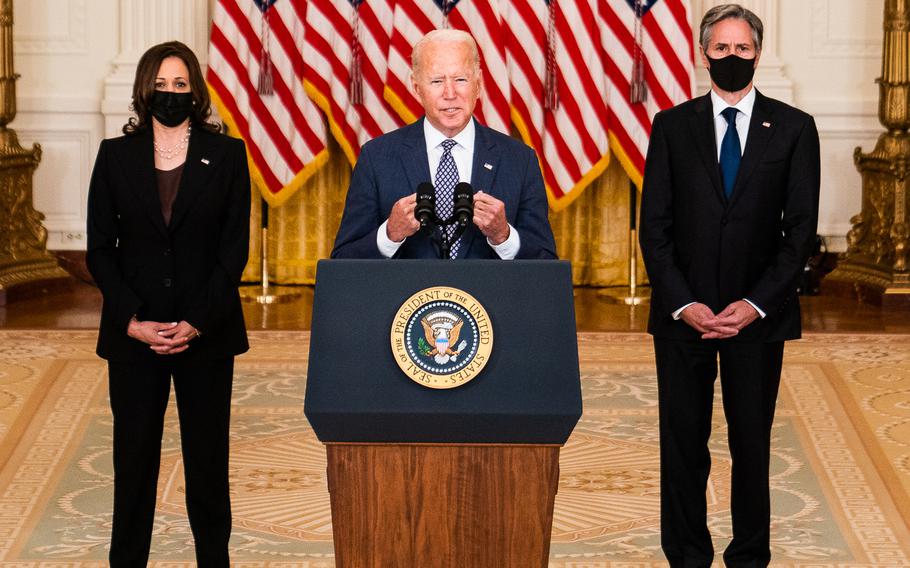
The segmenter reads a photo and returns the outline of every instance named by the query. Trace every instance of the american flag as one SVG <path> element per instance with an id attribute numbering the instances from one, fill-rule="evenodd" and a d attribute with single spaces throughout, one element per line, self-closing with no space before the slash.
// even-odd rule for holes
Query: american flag
<path id="1" fill-rule="evenodd" d="M 392 27 L 391 0 L 308 0 L 306 7 L 306 30 L 303 50 L 304 62 L 304 84 L 311 97 L 326 114 L 333 134 L 351 163 L 355 162 L 363 143 L 375 137 L 400 127 L 404 123 L 384 99 L 384 87 L 388 52 Z"/>
<path id="2" fill-rule="evenodd" d="M 598 24 L 600 28 L 605 65 L 604 70 L 609 86 L 608 93 L 610 147 L 623 166 L 627 174 L 637 186 L 641 187 L 644 163 L 653 117 L 659 111 L 674 106 L 691 98 L 694 91 L 694 49 L 692 31 L 690 26 L 691 12 L 689 0 L 598 0 Z M 644 102 L 631 103 L 630 99 L 636 56 L 640 59 L 648 95 Z"/>
<path id="3" fill-rule="evenodd" d="M 609 158 L 609 148 L 606 100 L 607 94 L 593 0 L 503 0 L 512 92 L 513 117 L 524 141 L 536 150 L 542 166 L 551 207 L 556 210 L 564 208 L 595 178 L 606 169 Z M 556 77 L 556 108 L 545 108 L 548 65 L 554 70 Z M 548 64 L 548 44 L 554 41 L 551 60 Z"/>
<path id="4" fill-rule="evenodd" d="M 640 187 L 651 122 L 655 113 L 690 98 L 694 84 L 693 53 L 688 0 L 501 0 L 504 14 L 514 121 L 525 142 L 535 148 L 540 158 L 552 209 L 564 209 L 607 167 L 611 154 L 617 157 L 632 180 Z M 643 79 L 648 95 L 643 102 L 631 102 L 636 56 L 644 69 Z M 555 74 L 555 105 L 545 109 L 548 43 L 553 41 L 550 64 Z"/>
<path id="5" fill-rule="evenodd" d="M 497 130 L 508 133 L 510 129 L 509 84 L 502 37 L 502 22 L 499 11 L 500 1 L 478 0 L 395 0 L 393 25 L 386 83 L 386 98 L 404 120 L 411 123 L 423 114 L 423 110 L 410 88 L 411 51 L 418 40 L 431 30 L 446 27 L 463 30 L 471 34 L 477 43 L 481 58 L 481 70 L 484 82 L 484 92 L 475 110 L 475 115 L 480 122 Z"/>
<path id="6" fill-rule="evenodd" d="M 411 52 L 415 43 L 430 30 L 447 26 L 472 33 L 481 52 L 484 92 L 475 113 L 481 122 L 508 134 L 513 123 L 524 140 L 538 152 L 552 209 L 563 209 L 607 168 L 611 155 L 616 156 L 631 179 L 640 187 L 652 118 L 657 112 L 691 98 L 694 85 L 690 0 L 216 0 L 207 77 L 215 102 L 232 131 L 246 140 L 255 181 L 271 205 L 283 203 L 326 159 L 326 122 L 352 164 L 365 141 L 416 119 L 424 113 L 410 89 Z"/>
<path id="7" fill-rule="evenodd" d="M 282 205 L 327 159 L 326 132 L 321 112 L 305 92 L 302 79 L 304 66 L 301 47 L 304 43 L 304 3 L 287 0 L 217 0 L 211 30 L 209 62 L 206 78 L 213 99 L 230 132 L 245 141 L 253 179 L 265 200 L 272 206 Z"/>

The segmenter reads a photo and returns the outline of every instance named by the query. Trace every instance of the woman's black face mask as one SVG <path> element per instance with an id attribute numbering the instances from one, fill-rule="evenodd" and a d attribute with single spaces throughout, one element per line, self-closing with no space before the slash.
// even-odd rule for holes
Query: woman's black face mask
<path id="1" fill-rule="evenodd" d="M 177 126 L 183 122 L 190 116 L 193 106 L 193 102 L 192 93 L 181 93 L 165 91 L 155 91 L 152 97 L 150 108 L 152 115 L 162 124 L 169 127 Z"/>

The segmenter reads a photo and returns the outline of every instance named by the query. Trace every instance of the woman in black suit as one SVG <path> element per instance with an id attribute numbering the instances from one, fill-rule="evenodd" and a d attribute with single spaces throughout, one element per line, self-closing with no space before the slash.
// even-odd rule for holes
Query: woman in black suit
<path id="1" fill-rule="evenodd" d="M 208 122 L 211 113 L 209 95 L 195 54 L 180 42 L 168 42 L 150 48 L 139 60 L 132 95 L 133 116 L 123 128 L 124 136 L 102 141 L 91 180 L 88 209 L 88 266 L 104 297 L 97 351 L 108 363 L 110 399 L 114 421 L 114 509 L 110 556 L 111 567 L 146 566 L 152 532 L 164 415 L 173 378 L 180 424 L 186 487 L 186 503 L 200 567 L 229 567 L 228 546 L 231 524 L 228 478 L 229 420 L 234 356 L 249 349 L 237 286 L 248 257 L 250 185 L 245 148 L 242 141 L 219 134 L 219 126 Z"/>

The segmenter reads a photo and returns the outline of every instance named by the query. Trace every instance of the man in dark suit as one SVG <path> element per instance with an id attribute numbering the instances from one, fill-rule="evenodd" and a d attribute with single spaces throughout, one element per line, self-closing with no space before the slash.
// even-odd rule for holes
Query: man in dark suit
<path id="1" fill-rule="evenodd" d="M 710 9 L 699 27 L 702 61 L 711 76 L 711 93 L 658 114 L 654 120 L 645 169 L 639 240 L 653 291 L 648 330 L 654 337 L 659 394 L 661 460 L 661 544 L 671 566 L 711 566 L 714 552 L 706 521 L 706 485 L 710 468 L 709 442 L 714 387 L 719 357 L 722 392 L 733 466 L 731 503 L 733 539 L 723 554 L 727 566 L 766 566 L 770 560 L 770 519 L 769 474 L 770 439 L 785 340 L 799 338 L 801 329 L 797 291 L 798 279 L 810 254 L 816 229 L 820 175 L 818 134 L 812 116 L 755 91 L 751 80 L 761 52 L 762 23 L 752 12 L 731 3 Z"/>
<path id="2" fill-rule="evenodd" d="M 521 142 L 478 123 L 471 117 L 482 88 L 479 54 L 474 40 L 465 32 L 449 29 L 430 32 L 416 44 L 412 56 L 412 86 L 426 112 L 423 119 L 364 144 L 349 185 L 344 213 L 332 253 L 332 258 L 440 258 L 440 233 L 433 238 L 422 231 L 415 215 L 417 186 L 426 181 L 435 186 L 437 215 L 445 219 L 452 211 L 454 186 L 459 182 L 469 182 L 475 190 L 473 221 L 451 248 L 450 258 L 536 259 L 556 257 L 555 244 L 547 216 L 547 201 L 539 164 L 534 151 Z"/>

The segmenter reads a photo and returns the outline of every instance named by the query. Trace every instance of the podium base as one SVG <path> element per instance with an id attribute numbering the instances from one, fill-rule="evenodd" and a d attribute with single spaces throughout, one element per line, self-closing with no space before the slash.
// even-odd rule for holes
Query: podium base
<path id="1" fill-rule="evenodd" d="M 295 288 L 278 286 L 265 286 L 259 285 L 253 286 L 241 287 L 240 291 L 241 299 L 247 302 L 255 302 L 259 304 L 268 305 L 287 302 L 297 299 L 301 296 L 301 292 Z"/>
<path id="2" fill-rule="evenodd" d="M 597 294 L 599 298 L 611 303 L 631 306 L 646 305 L 650 304 L 650 295 L 643 295 L 637 294 L 638 289 L 622 288 L 605 288 L 600 290 Z"/>
<path id="3" fill-rule="evenodd" d="M 536 445 L 380 444 L 350 444 L 330 443 L 326 445 L 336 565 L 340 568 L 403 566 L 447 566 L 463 568 L 517 567 L 528 568 L 545 568 L 548 563 L 554 502 L 559 476 L 559 446 Z"/>

